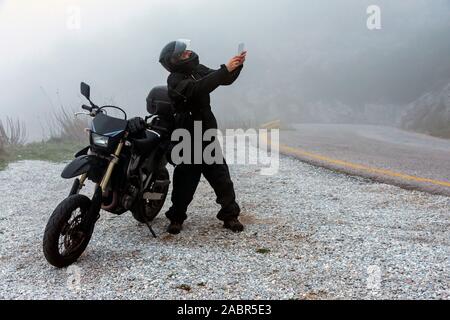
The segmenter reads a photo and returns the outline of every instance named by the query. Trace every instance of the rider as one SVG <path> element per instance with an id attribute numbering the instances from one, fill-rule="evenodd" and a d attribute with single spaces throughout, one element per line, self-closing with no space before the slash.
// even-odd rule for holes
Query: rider
<path id="1" fill-rule="evenodd" d="M 185 120 L 177 127 L 187 129 L 194 136 L 193 121 L 200 121 L 204 132 L 209 129 L 217 129 L 217 122 L 210 105 L 210 93 L 221 85 L 230 85 L 238 78 L 246 58 L 246 52 L 234 57 L 226 64 L 221 65 L 220 69 L 213 70 L 199 63 L 199 56 L 189 49 L 190 40 L 178 40 L 168 43 L 162 50 L 159 61 L 170 74 L 167 80 L 169 95 L 174 103 L 177 114 Z M 216 218 L 224 222 L 224 227 L 235 232 L 242 232 L 244 227 L 238 219 L 240 208 L 236 201 L 234 187 L 225 159 L 221 163 L 207 164 L 180 164 L 175 167 L 173 180 L 172 206 L 166 214 L 170 224 L 167 231 L 172 234 L 177 234 L 181 232 L 183 223 L 187 218 L 186 212 L 192 200 L 202 174 L 214 190 L 217 197 L 217 203 L 222 206 Z"/>

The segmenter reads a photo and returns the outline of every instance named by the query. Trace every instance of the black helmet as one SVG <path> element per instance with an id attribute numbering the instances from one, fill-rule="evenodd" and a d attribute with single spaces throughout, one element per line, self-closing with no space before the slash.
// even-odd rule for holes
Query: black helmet
<path id="1" fill-rule="evenodd" d="M 163 66 L 166 69 L 170 72 L 191 72 L 199 63 L 199 58 L 197 54 L 192 51 L 191 56 L 187 59 L 181 61 L 181 55 L 187 50 L 189 50 L 190 44 L 190 40 L 180 39 L 169 43 L 163 48 L 161 52 L 159 61 Z"/>

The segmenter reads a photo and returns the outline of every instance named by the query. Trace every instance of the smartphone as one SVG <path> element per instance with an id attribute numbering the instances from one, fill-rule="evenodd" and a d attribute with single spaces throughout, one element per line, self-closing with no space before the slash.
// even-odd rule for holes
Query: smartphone
<path id="1" fill-rule="evenodd" d="M 245 43 L 240 43 L 238 46 L 238 55 L 241 55 L 245 50 Z"/>

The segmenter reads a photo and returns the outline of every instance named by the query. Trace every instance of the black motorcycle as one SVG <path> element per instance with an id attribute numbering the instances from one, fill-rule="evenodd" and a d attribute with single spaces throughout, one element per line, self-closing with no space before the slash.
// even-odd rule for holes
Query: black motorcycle
<path id="1" fill-rule="evenodd" d="M 90 115 L 93 119 L 89 131 L 90 145 L 77 153 L 74 160 L 66 166 L 61 175 L 66 179 L 76 178 L 68 197 L 59 204 L 48 221 L 43 238 L 43 250 L 48 263 L 60 268 L 68 266 L 75 262 L 85 250 L 91 238 L 96 221 L 100 218 L 101 209 L 119 216 L 130 210 L 136 220 L 147 225 L 155 238 L 156 236 L 151 227 L 151 223 L 162 209 L 168 192 L 170 183 L 169 174 L 166 167 L 168 163 L 170 146 L 170 137 L 173 129 L 174 115 L 173 108 L 167 93 L 167 88 L 162 86 L 153 89 L 147 99 L 147 110 L 150 116 L 128 120 L 125 110 L 115 106 L 98 107 L 90 99 L 90 86 L 81 82 L 81 94 L 89 101 L 90 106 L 85 105 L 81 107 L 88 112 L 76 113 Z M 80 193 L 88 179 L 96 185 L 91 199 Z M 107 114 L 113 112 L 119 113 L 122 117 L 114 117 Z"/>

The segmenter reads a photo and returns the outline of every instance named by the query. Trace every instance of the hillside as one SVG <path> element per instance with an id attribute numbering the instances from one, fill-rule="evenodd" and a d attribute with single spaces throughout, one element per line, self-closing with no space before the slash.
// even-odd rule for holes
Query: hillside
<path id="1" fill-rule="evenodd" d="M 441 89 L 429 92 L 423 95 L 418 99 L 410 104 L 405 110 L 402 119 L 401 124 L 402 128 L 409 130 L 416 131 L 444 138 L 450 138 L 450 83 Z"/>

